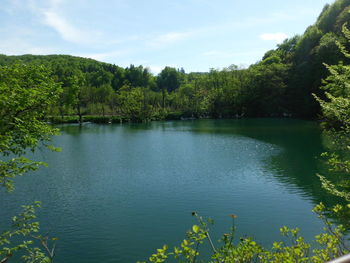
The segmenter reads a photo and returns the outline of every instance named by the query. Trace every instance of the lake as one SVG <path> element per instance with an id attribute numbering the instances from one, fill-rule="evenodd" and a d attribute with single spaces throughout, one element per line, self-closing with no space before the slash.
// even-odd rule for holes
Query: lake
<path id="1" fill-rule="evenodd" d="M 322 224 L 311 210 L 320 200 L 330 205 L 338 201 L 322 189 L 316 174 L 326 172 L 319 156 L 325 149 L 322 133 L 317 123 L 309 121 L 280 119 L 243 119 L 239 120 L 208 120 L 155 122 L 143 124 L 103 125 L 88 124 L 60 126 L 62 134 L 53 139 L 54 145 L 62 148 L 62 152 L 58 153 L 40 149 L 33 158 L 49 163 L 49 167 L 16 180 L 16 189 L 12 194 L 0 193 L 0 230 L 9 223 L 8 219 L 17 213 L 21 204 L 29 204 L 36 200 L 42 201 L 43 205 L 38 214 L 44 232 L 49 230 L 51 236 L 59 237 L 56 262 L 72 263 L 107 262 L 124 263 L 147 259 L 155 249 L 165 244 L 171 246 L 178 245 L 184 239 L 186 230 L 196 223 L 190 212 L 197 211 L 201 216 L 213 218 L 215 223 L 212 229 L 212 236 L 216 240 L 229 230 L 231 223 L 230 214 L 236 214 L 237 236 L 253 236 L 259 243 L 270 246 L 273 241 L 281 239 L 279 228 L 283 226 L 300 227 L 301 233 L 309 240 L 322 230 Z"/>

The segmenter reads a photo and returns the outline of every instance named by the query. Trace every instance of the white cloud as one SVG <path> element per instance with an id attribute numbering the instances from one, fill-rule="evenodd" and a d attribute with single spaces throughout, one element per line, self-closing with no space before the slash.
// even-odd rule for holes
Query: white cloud
<path id="1" fill-rule="evenodd" d="M 152 40 L 147 43 L 151 46 L 157 47 L 160 47 L 176 43 L 184 40 L 192 36 L 192 33 L 188 32 L 171 32 L 157 36 Z"/>
<path id="2" fill-rule="evenodd" d="M 64 10 L 63 8 L 64 0 L 50 0 L 46 1 L 44 6 L 43 2 L 33 0 L 29 2 L 29 6 L 33 13 L 38 14 L 40 18 L 40 22 L 47 26 L 51 27 L 53 29 L 66 41 L 78 44 L 83 44 L 85 45 L 94 44 L 98 41 L 100 37 L 100 33 L 80 28 L 67 20 L 64 16 Z"/>
<path id="3" fill-rule="evenodd" d="M 260 35 L 260 37 L 262 40 L 269 41 L 275 41 L 277 43 L 282 43 L 287 37 L 288 39 L 288 35 L 284 33 L 279 32 L 277 33 L 265 33 Z"/>
<path id="4" fill-rule="evenodd" d="M 93 59 L 100 61 L 109 61 L 112 59 L 119 58 L 129 53 L 129 51 L 127 50 L 121 50 L 119 51 L 114 51 L 98 53 L 86 54 L 78 54 L 78 56 L 85 57 Z"/>
<path id="5" fill-rule="evenodd" d="M 56 30 L 61 36 L 64 40 L 77 43 L 81 42 L 84 38 L 84 34 L 77 29 L 73 26 L 71 25 L 64 19 L 54 12 L 52 11 L 44 11 L 43 14 L 45 18 L 45 23 L 49 26 Z"/>
<path id="6" fill-rule="evenodd" d="M 237 30 L 242 30 L 242 28 L 252 28 L 263 25 L 267 25 L 289 20 L 292 18 L 286 15 L 273 15 L 270 17 L 266 17 L 256 18 L 250 17 L 243 21 L 236 21 L 228 22 L 220 24 L 215 24 L 203 27 L 193 28 L 188 31 L 182 32 L 171 32 L 156 36 L 151 40 L 146 42 L 147 46 L 158 47 L 162 47 L 170 45 L 179 42 L 183 41 L 189 38 L 207 37 L 210 35 L 216 35 L 219 33 L 226 33 L 233 32 Z M 269 38 L 273 39 L 263 39 L 266 40 L 273 40 L 279 43 L 289 36 L 283 33 L 278 33 L 274 34 L 264 34 L 260 37 Z M 279 39 L 282 38 L 282 40 Z"/>
<path id="7" fill-rule="evenodd" d="M 233 32 L 237 30 L 242 30 L 242 28 L 252 28 L 263 25 L 272 24 L 291 19 L 290 16 L 282 15 L 274 15 L 270 17 L 254 18 L 250 17 L 242 21 L 236 21 L 228 22 L 220 24 L 215 24 L 203 27 L 193 28 L 188 31 L 182 32 L 171 32 L 156 36 L 152 40 L 146 41 L 146 45 L 153 47 L 162 47 L 166 46 L 183 41 L 189 38 L 207 37 L 210 35 L 216 35 L 219 33 L 226 33 Z M 271 37 L 268 35 L 272 35 L 275 37 L 283 37 L 282 41 L 289 36 L 283 33 L 277 33 L 275 34 L 263 34 L 262 37 Z M 279 43 L 279 38 L 278 40 L 272 39 Z"/>
<path id="8" fill-rule="evenodd" d="M 49 54 L 53 54 L 58 52 L 59 51 L 53 48 L 31 44 L 30 42 L 23 41 L 23 39 L 19 37 L 15 37 L 17 38 L 12 38 L 6 39 L 0 42 L 0 49 L 2 54 L 13 55 L 31 54 L 44 55 Z"/>

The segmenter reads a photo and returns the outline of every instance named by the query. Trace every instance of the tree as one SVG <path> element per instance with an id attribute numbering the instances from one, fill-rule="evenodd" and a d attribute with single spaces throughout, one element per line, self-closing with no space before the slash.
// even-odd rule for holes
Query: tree
<path id="1" fill-rule="evenodd" d="M 180 87 L 181 81 L 181 73 L 174 68 L 170 67 L 165 67 L 160 73 L 157 78 L 157 82 L 158 88 L 162 93 L 162 104 L 163 110 L 165 107 L 165 98 L 166 92 L 170 92 L 174 91 Z"/>
<path id="2" fill-rule="evenodd" d="M 341 61 L 338 65 L 326 66 L 331 74 L 325 79 L 323 88 L 327 91 L 326 93 L 327 101 L 315 96 L 321 106 L 323 114 L 326 119 L 326 132 L 332 141 L 332 147 L 334 152 L 329 153 L 329 152 L 323 154 L 323 156 L 327 157 L 327 161 L 333 171 L 339 172 L 343 174 L 343 178 L 350 176 L 350 162 L 349 158 L 350 150 L 350 80 L 349 75 L 350 69 L 350 65 L 344 65 Z M 349 202 L 350 200 L 350 193 L 349 191 L 350 179 L 344 179 L 339 182 L 335 182 L 323 176 L 319 175 L 324 188 L 325 188 L 335 195 L 342 197 Z M 350 58 L 350 54 L 344 46 L 339 41 L 337 43 L 344 56 Z M 350 32 L 345 23 L 343 27 L 343 32 L 348 41 L 350 42 Z"/>
<path id="3" fill-rule="evenodd" d="M 85 74 L 79 71 L 78 71 L 74 78 L 73 86 L 75 91 L 76 91 L 75 95 L 75 99 L 74 102 L 77 114 L 79 117 L 79 122 L 81 125 L 82 121 L 82 114 L 83 116 L 82 108 L 84 105 L 85 107 L 88 102 L 87 97 L 88 95 L 89 87 L 86 83 L 86 79 Z"/>
<path id="4" fill-rule="evenodd" d="M 95 90 L 95 94 L 96 102 L 97 102 L 101 105 L 102 113 L 103 116 L 105 116 L 105 105 L 108 105 L 110 100 L 112 99 L 114 92 L 114 91 L 110 85 L 105 84 L 100 86 Z"/>
<path id="5" fill-rule="evenodd" d="M 147 68 L 143 68 L 143 66 L 141 66 L 135 67 L 134 65 L 130 65 L 130 67 L 126 68 L 125 71 L 125 78 L 132 87 L 142 87 L 146 88 L 150 86 L 152 81 L 152 76 Z"/>
<path id="6" fill-rule="evenodd" d="M 71 68 L 63 66 L 59 64 L 56 68 L 55 70 L 55 74 L 57 81 L 57 82 L 62 83 L 61 84 L 63 91 L 60 95 L 58 102 L 59 111 L 62 119 L 63 119 L 64 115 L 67 113 L 69 108 L 75 107 L 75 106 L 77 102 L 77 96 L 80 87 L 77 84 L 78 76 L 80 72 Z"/>
<path id="7" fill-rule="evenodd" d="M 147 98 L 146 91 L 149 91 L 144 88 L 138 87 L 123 86 L 122 88 L 118 90 L 117 95 L 117 100 L 122 112 L 124 116 L 131 120 L 136 121 L 142 121 L 150 119 L 151 111 L 147 104 Z"/>
<path id="8" fill-rule="evenodd" d="M 289 65 L 282 63 L 280 58 L 275 54 L 264 59 L 261 63 L 251 66 L 248 71 L 249 78 L 247 79 L 248 83 L 242 95 L 242 103 L 247 110 L 248 115 L 253 116 L 281 116 L 286 111 L 285 106 L 285 95 L 287 87 L 287 81 L 289 69 Z"/>
<path id="9" fill-rule="evenodd" d="M 24 156 L 29 151 L 34 152 L 39 145 L 43 145 L 51 149 L 55 149 L 47 143 L 53 135 L 58 131 L 47 124 L 44 118 L 50 106 L 57 102 L 61 89 L 59 85 L 53 80 L 49 71 L 43 67 L 28 65 L 15 65 L 7 67 L 0 67 L 0 154 L 1 158 L 0 163 L 0 186 L 8 191 L 13 191 L 14 187 L 13 178 L 25 174 L 29 171 L 36 170 L 45 163 L 39 162 L 33 162 Z M 52 258 L 54 253 L 54 248 L 49 250 L 48 239 L 37 234 L 39 231 L 39 223 L 33 221 L 35 218 L 35 208 L 40 205 L 37 203 L 32 206 L 23 206 L 23 212 L 18 216 L 13 218 L 11 229 L 0 233 L 0 262 L 7 262 L 12 255 L 19 250 L 24 250 L 28 253 L 22 258 L 27 262 L 52 262 Z M 34 237 L 39 240 L 51 255 L 47 256 L 38 248 L 32 247 Z"/>

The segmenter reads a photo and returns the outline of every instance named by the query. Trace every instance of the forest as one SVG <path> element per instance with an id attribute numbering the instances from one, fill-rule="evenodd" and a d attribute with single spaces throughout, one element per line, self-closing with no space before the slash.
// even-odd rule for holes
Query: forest
<path id="1" fill-rule="evenodd" d="M 240 68 L 234 64 L 222 69 L 211 69 L 207 72 L 195 72 L 187 73 L 182 69 L 166 67 L 155 77 L 147 67 L 131 65 L 125 68 L 90 59 L 65 55 L 32 55 L 12 56 L 0 55 L 0 66 L 16 64 L 32 64 L 43 65 L 49 69 L 56 82 L 62 85 L 63 90 L 58 103 L 51 108 L 52 121 L 83 121 L 83 116 L 89 116 L 92 121 L 105 121 L 122 120 L 141 121 L 167 119 L 196 118 L 278 117 L 293 117 L 313 119 L 318 117 L 321 109 L 311 94 L 324 98 L 324 92 L 321 88 L 322 80 L 329 74 L 324 64 L 348 63 L 349 59 L 343 56 L 337 46 L 337 42 L 347 46 L 348 44 L 342 32 L 342 26 L 350 21 L 350 0 L 340 0 L 331 5 L 326 5 L 315 23 L 307 28 L 304 34 L 287 39 L 273 50 L 266 52 L 262 59 L 247 68 Z"/>

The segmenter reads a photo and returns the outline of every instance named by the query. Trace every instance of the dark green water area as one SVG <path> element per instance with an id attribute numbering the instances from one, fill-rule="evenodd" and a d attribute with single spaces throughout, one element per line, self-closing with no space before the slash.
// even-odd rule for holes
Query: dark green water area
<path id="1" fill-rule="evenodd" d="M 237 236 L 252 236 L 261 244 L 269 246 L 276 240 L 282 240 L 278 229 L 283 226 L 300 227 L 302 235 L 308 240 L 322 231 L 323 224 L 312 211 L 313 206 L 321 201 L 330 205 L 339 201 L 321 188 L 317 173 L 327 173 L 319 155 L 326 150 L 327 143 L 317 122 L 281 119 L 242 119 L 238 120 L 210 120 L 155 122 L 144 124 L 102 125 L 89 124 L 60 126 L 62 135 L 53 138 L 54 145 L 63 148 L 61 153 L 40 149 L 32 158 L 47 162 L 49 166 L 29 175 L 16 179 L 16 189 L 12 194 L 0 192 L 0 230 L 9 224 L 11 217 L 20 211 L 20 205 L 39 200 L 44 203 L 38 213 L 43 232 L 59 238 L 55 262 L 72 263 L 108 262 L 123 263 L 147 259 L 155 249 L 167 243 L 170 247 L 178 245 L 184 239 L 186 230 L 196 223 L 190 212 L 197 211 L 200 215 L 214 219 L 215 223 L 211 230 L 213 239 L 218 240 L 222 234 L 229 232 L 231 224 L 230 214 L 236 214 Z"/>

